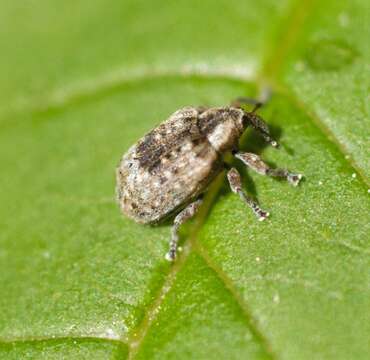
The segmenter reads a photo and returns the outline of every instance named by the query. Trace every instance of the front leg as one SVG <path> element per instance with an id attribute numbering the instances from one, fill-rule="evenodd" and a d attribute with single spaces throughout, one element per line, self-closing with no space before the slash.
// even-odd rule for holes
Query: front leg
<path id="1" fill-rule="evenodd" d="M 239 172 L 234 168 L 232 168 L 228 171 L 227 176 L 228 180 L 232 191 L 240 196 L 241 199 L 251 208 L 253 212 L 257 217 L 259 221 L 262 221 L 266 219 L 269 215 L 269 213 L 264 211 L 259 207 L 257 203 L 252 200 L 242 189 L 241 178 Z"/>
<path id="2" fill-rule="evenodd" d="M 285 178 L 288 182 L 294 186 L 297 186 L 303 175 L 299 174 L 292 173 L 285 169 L 276 168 L 276 169 L 271 168 L 264 162 L 262 160 L 258 155 L 251 153 L 242 152 L 238 152 L 233 155 L 239 159 L 246 165 L 260 174 L 275 177 Z"/>
<path id="3" fill-rule="evenodd" d="M 171 237 L 169 245 L 169 250 L 165 257 L 169 261 L 174 261 L 176 257 L 179 238 L 178 230 L 181 225 L 189 219 L 194 216 L 201 205 L 203 200 L 199 199 L 189 204 L 186 208 L 185 208 L 175 217 L 171 232 Z"/>
<path id="4" fill-rule="evenodd" d="M 264 102 L 259 101 L 251 98 L 245 97 L 239 97 L 234 100 L 231 104 L 232 107 L 240 108 L 244 110 L 244 117 L 246 124 L 251 126 L 253 128 L 262 136 L 264 140 L 273 146 L 277 148 L 279 145 L 277 141 L 273 139 L 270 133 L 268 126 L 265 122 L 260 116 L 256 114 L 257 110 L 264 105 Z M 241 107 L 245 104 L 255 105 L 251 111 L 246 111 Z"/>
<path id="5" fill-rule="evenodd" d="M 244 116 L 246 120 L 246 123 L 249 125 L 261 135 L 264 140 L 272 146 L 276 148 L 280 147 L 279 146 L 278 142 L 271 136 L 270 131 L 268 126 L 262 118 L 253 111 L 251 112 L 245 112 Z"/>

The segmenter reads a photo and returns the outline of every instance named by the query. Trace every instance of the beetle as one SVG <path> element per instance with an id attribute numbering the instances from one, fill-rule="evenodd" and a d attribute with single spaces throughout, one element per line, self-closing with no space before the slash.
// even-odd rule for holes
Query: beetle
<path id="1" fill-rule="evenodd" d="M 288 170 L 269 167 L 257 154 L 238 151 L 239 139 L 247 127 L 251 127 L 259 133 L 265 141 L 274 147 L 278 147 L 278 143 L 272 138 L 268 126 L 256 112 L 263 104 L 248 98 L 239 98 L 226 107 L 186 107 L 179 109 L 157 127 L 145 135 L 124 154 L 116 170 L 116 190 L 118 202 L 123 213 L 130 218 L 141 224 L 155 224 L 175 214 L 166 260 L 175 261 L 179 237 L 178 232 L 180 225 L 195 215 L 202 202 L 202 195 L 215 177 L 226 167 L 222 156 L 229 151 L 248 167 L 263 175 L 283 178 L 296 187 L 303 175 L 289 172 Z M 242 188 L 241 177 L 236 168 L 232 167 L 227 171 L 227 178 L 231 188 L 251 209 L 260 221 L 265 220 L 270 214 L 262 209 L 251 199 Z M 242 106 L 247 103 L 255 104 L 252 111 L 246 111 Z"/>

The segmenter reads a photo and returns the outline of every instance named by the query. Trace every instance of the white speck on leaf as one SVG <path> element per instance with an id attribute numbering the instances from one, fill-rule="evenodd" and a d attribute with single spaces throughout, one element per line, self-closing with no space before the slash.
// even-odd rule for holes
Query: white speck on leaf
<path id="1" fill-rule="evenodd" d="M 347 13 L 343 12 L 339 14 L 338 19 L 340 26 L 346 28 L 344 27 L 348 27 L 349 23 L 349 18 Z"/>
<path id="2" fill-rule="evenodd" d="M 115 333 L 113 329 L 109 328 L 107 329 L 106 329 L 105 333 L 106 337 L 110 339 L 115 339 L 117 340 L 121 337 L 116 333 Z"/>
<path id="3" fill-rule="evenodd" d="M 252 339 L 252 337 L 251 332 L 250 334 L 249 332 L 245 334 L 245 340 L 247 341 L 251 341 Z"/>
<path id="4" fill-rule="evenodd" d="M 294 68 L 297 72 L 301 72 L 304 71 L 305 68 L 305 64 L 301 61 L 297 61 L 299 62 L 295 63 Z"/>

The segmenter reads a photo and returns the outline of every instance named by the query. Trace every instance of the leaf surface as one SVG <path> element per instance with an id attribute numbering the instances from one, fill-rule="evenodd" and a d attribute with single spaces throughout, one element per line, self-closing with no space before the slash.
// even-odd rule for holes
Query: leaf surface
<path id="1" fill-rule="evenodd" d="M 368 79 L 363 75 L 369 69 L 368 10 L 367 2 L 221 1 L 164 1 L 158 2 L 81 0 L 60 2 L 32 1 L 21 3 L 3 1 L 0 13 L 0 46 L 5 56 L 0 57 L 0 160 L 2 165 L 0 215 L 0 357 L 5 359 L 124 358 L 312 359 L 366 359 L 369 352 L 369 257 L 368 142 L 369 134 Z M 221 106 L 240 95 L 255 96 L 268 87 L 274 91 L 271 100 L 261 113 L 282 145 L 280 152 L 268 147 L 250 130 L 241 138 L 241 149 L 258 153 L 270 164 L 302 172 L 306 178 L 297 189 L 286 183 L 254 174 L 236 161 L 232 162 L 242 172 L 245 188 L 272 216 L 264 224 L 257 221 L 239 198 L 230 192 L 221 174 L 211 188 L 199 216 L 182 229 L 182 253 L 173 267 L 164 260 L 171 224 L 152 227 L 138 225 L 120 215 L 114 196 L 114 171 L 120 157 L 136 140 L 183 105 Z"/>

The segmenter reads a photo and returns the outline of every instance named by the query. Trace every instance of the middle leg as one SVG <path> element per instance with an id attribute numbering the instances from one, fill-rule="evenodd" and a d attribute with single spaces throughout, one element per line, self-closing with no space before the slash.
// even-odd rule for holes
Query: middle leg
<path id="1" fill-rule="evenodd" d="M 228 180 L 232 191 L 240 196 L 240 197 L 252 210 L 254 214 L 255 214 L 259 221 L 262 221 L 266 219 L 269 215 L 269 213 L 261 209 L 256 202 L 255 202 L 243 191 L 242 187 L 241 178 L 239 172 L 234 168 L 232 168 L 228 171 L 227 176 Z"/>
<path id="2" fill-rule="evenodd" d="M 271 168 L 264 162 L 262 160 L 258 155 L 251 153 L 242 152 L 238 152 L 233 155 L 242 161 L 246 165 L 254 170 L 258 173 L 264 175 L 275 177 L 285 178 L 288 182 L 294 186 L 297 186 L 303 175 L 299 174 L 292 173 L 285 169 L 275 168 L 276 169 Z"/>

